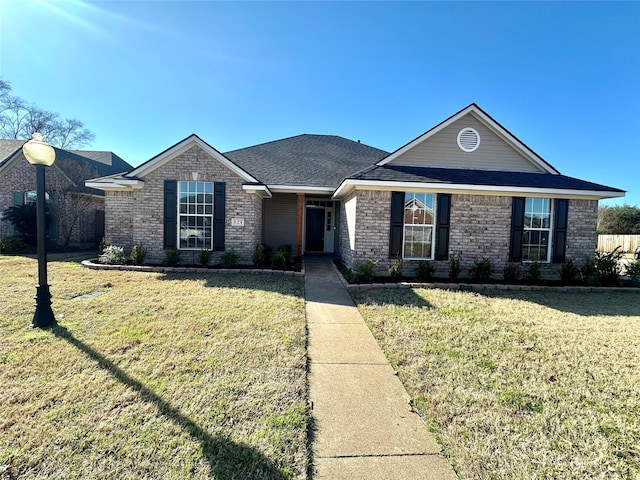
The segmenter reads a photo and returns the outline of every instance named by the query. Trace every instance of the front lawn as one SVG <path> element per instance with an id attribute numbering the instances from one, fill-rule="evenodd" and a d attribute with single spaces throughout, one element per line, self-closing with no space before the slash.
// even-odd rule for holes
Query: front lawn
<path id="1" fill-rule="evenodd" d="M 156 274 L 116 271 L 95 271 L 82 268 L 75 257 L 53 256 L 48 268 L 57 326 L 44 330 L 30 328 L 37 272 L 36 259 L 0 255 L 0 478 L 99 479 L 261 478 L 266 479 L 306 478 L 307 467 L 307 427 L 310 419 L 307 404 L 304 297 L 302 279 L 295 277 L 248 274 Z"/>
<path id="2" fill-rule="evenodd" d="M 462 479 L 587 478 L 640 479 L 640 311 L 640 292 L 575 293 L 490 291 L 483 294 L 437 290 L 381 289 L 351 292 L 362 314 L 399 374 L 418 410 L 442 443 L 444 450 Z"/>

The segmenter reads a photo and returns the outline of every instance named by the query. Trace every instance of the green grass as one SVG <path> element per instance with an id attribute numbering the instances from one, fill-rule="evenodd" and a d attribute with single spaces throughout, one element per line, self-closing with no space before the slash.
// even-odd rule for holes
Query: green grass
<path id="1" fill-rule="evenodd" d="M 436 290 L 360 290 L 352 293 L 362 314 L 391 361 L 419 411 L 443 446 L 443 450 L 462 479 L 583 479 L 587 478 L 640 479 L 640 301 L 640 292 L 575 293 L 493 291 L 482 294 Z"/>
<path id="2" fill-rule="evenodd" d="M 47 330 L 31 329 L 37 268 L 34 258 L 0 256 L 0 478 L 101 479 L 110 478 L 137 479 L 232 478 L 305 479 L 308 466 L 307 431 L 310 417 L 307 408 L 305 325 L 303 284 L 300 278 L 245 274 L 228 275 L 186 274 L 169 275 L 114 271 L 95 271 L 82 268 L 74 257 L 59 255 L 49 263 L 49 278 L 58 325 Z M 94 291 L 102 294 L 82 300 L 75 297 Z"/>

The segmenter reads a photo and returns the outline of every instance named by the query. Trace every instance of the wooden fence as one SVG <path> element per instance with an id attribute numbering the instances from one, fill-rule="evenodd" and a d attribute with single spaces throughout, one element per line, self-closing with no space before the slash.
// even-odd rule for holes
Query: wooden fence
<path id="1" fill-rule="evenodd" d="M 612 252 L 616 247 L 621 246 L 623 252 L 632 253 L 640 246 L 640 235 L 598 235 L 598 244 L 597 251 L 602 252 Z"/>

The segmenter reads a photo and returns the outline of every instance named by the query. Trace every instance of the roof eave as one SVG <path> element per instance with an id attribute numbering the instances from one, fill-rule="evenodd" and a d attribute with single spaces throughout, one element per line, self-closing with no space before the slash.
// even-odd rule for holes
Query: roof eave
<path id="1" fill-rule="evenodd" d="M 526 187 L 495 185 L 488 186 L 484 185 L 460 184 L 435 182 L 411 182 L 346 179 L 336 190 L 332 198 L 340 198 L 355 190 L 406 191 L 420 191 L 429 190 L 440 193 L 477 194 L 486 194 L 502 196 L 509 195 L 524 195 L 557 197 L 583 199 L 599 199 L 624 197 L 626 192 L 620 191 L 566 189 L 547 187 Z"/>
<path id="2" fill-rule="evenodd" d="M 269 187 L 270 190 L 275 193 L 293 193 L 316 194 L 331 194 L 335 191 L 335 187 L 319 186 L 295 185 L 288 185 L 270 184 Z"/>
<path id="3" fill-rule="evenodd" d="M 136 179 L 114 179 L 110 182 L 90 181 L 85 181 L 85 186 L 91 188 L 104 191 L 130 191 L 142 189 L 144 185 L 144 181 Z"/>

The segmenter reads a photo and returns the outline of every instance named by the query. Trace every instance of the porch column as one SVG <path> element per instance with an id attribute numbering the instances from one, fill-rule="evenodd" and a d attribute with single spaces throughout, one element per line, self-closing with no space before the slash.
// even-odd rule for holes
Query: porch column
<path id="1" fill-rule="evenodd" d="M 304 205 L 304 201 L 305 197 L 304 193 L 297 193 L 297 235 L 296 256 L 302 256 L 303 238 L 303 225 Z"/>

